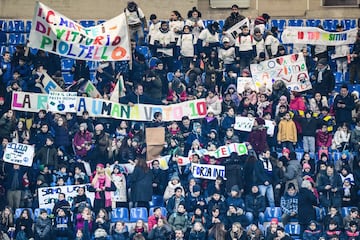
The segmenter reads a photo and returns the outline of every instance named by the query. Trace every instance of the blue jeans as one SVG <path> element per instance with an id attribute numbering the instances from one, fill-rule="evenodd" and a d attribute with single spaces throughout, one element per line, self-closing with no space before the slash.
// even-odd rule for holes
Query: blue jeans
<path id="1" fill-rule="evenodd" d="M 258 223 L 263 224 L 265 219 L 265 216 L 263 212 L 259 212 L 257 217 L 258 218 L 254 219 L 254 214 L 251 212 L 246 212 L 246 217 L 248 221 L 250 224 L 253 223 L 257 224 Z"/>
<path id="2" fill-rule="evenodd" d="M 265 197 L 267 197 L 269 204 L 270 207 L 275 207 L 274 196 L 273 186 L 270 183 L 269 185 L 265 186 L 267 185 L 260 185 L 258 186 L 260 194 L 264 196 Z"/>

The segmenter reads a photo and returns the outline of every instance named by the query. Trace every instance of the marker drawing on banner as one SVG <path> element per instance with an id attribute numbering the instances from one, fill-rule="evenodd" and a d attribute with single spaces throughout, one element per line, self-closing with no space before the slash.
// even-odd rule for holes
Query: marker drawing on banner
<path id="1" fill-rule="evenodd" d="M 60 13 L 37 1 L 36 5 L 29 38 L 29 47 L 39 49 L 70 58 L 92 61 L 118 61 L 131 60 L 131 54 L 128 28 L 125 13 L 111 19 L 94 27 L 85 28 L 73 20 L 66 17 Z"/>
<path id="2" fill-rule="evenodd" d="M 273 83 L 278 80 L 282 80 L 286 85 L 289 90 L 299 92 L 305 91 L 311 89 L 312 87 L 309 76 L 304 57 L 302 53 L 296 53 L 298 54 L 293 54 L 279 57 L 272 59 L 264 61 L 258 64 L 251 64 L 250 67 L 253 79 L 257 87 L 258 86 L 265 86 L 270 89 Z"/>
<path id="3" fill-rule="evenodd" d="M 241 117 L 237 116 L 235 119 L 235 122 L 234 129 L 241 131 L 251 132 L 254 124 L 254 118 L 245 117 Z"/>
<path id="4" fill-rule="evenodd" d="M 251 77 L 238 77 L 237 80 L 237 92 L 241 94 L 242 93 L 247 89 L 250 89 L 254 91 L 258 91 L 258 88 L 255 83 Z"/>
<path id="5" fill-rule="evenodd" d="M 272 136 L 274 135 L 275 127 L 276 124 L 275 121 L 267 120 L 265 120 L 265 125 L 267 129 L 267 135 Z"/>
<path id="6" fill-rule="evenodd" d="M 225 32 L 224 33 L 225 36 L 229 38 L 231 45 L 234 45 L 236 41 L 237 37 L 242 31 L 241 27 L 242 28 L 245 25 L 249 27 L 250 27 L 250 22 L 248 18 L 246 18 L 236 24 L 230 28 Z"/>
<path id="7" fill-rule="evenodd" d="M 43 86 L 44 86 L 42 90 L 45 92 L 43 93 L 50 93 L 50 91 L 64 92 L 63 91 L 63 89 L 57 84 L 55 80 L 53 80 L 44 70 L 43 74 L 44 78 L 43 76 L 42 82 Z"/>
<path id="8" fill-rule="evenodd" d="M 192 173 L 195 178 L 205 179 L 214 180 L 219 176 L 226 180 L 225 175 L 225 166 L 219 165 L 202 164 L 198 164 L 192 163 L 191 166 Z"/>
<path id="9" fill-rule="evenodd" d="M 76 110 L 77 92 L 58 92 L 50 91 L 49 95 L 48 96 L 48 110 L 52 112 L 58 112 L 62 113 L 71 112 L 76 112 Z"/>
<path id="10" fill-rule="evenodd" d="M 3 158 L 4 162 L 21 165 L 24 166 L 31 167 L 33 162 L 33 158 L 35 153 L 34 148 L 32 145 L 23 144 L 19 143 L 15 143 L 11 142 L 13 143 L 8 143 L 5 150 Z"/>
<path id="11" fill-rule="evenodd" d="M 152 121 L 155 112 L 161 112 L 163 116 L 163 121 L 181 121 L 182 117 L 186 115 L 191 119 L 196 119 L 206 117 L 207 112 L 205 99 L 200 99 L 183 102 L 175 104 L 165 105 L 137 104 L 131 107 L 131 106 L 116 102 L 112 102 L 108 100 L 85 97 L 76 97 L 75 110 L 80 117 L 83 111 L 88 111 L 90 117 L 100 117 L 140 121 Z M 47 105 L 49 96 L 48 94 L 44 94 L 21 92 L 12 92 L 12 102 L 11 109 L 20 111 L 37 112 L 41 109 L 50 110 Z"/>
<path id="12" fill-rule="evenodd" d="M 283 30 L 282 36 L 282 42 L 285 44 L 306 44 L 317 45 L 334 46 L 352 44 L 356 41 L 358 29 L 354 28 L 347 31 L 337 32 L 328 32 L 319 28 L 315 27 L 288 27 Z"/>

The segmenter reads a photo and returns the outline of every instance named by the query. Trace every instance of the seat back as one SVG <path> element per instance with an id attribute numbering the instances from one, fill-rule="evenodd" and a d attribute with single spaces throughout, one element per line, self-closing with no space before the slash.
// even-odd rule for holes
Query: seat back
<path id="1" fill-rule="evenodd" d="M 265 220 L 266 222 L 270 222 L 272 218 L 277 218 L 280 222 L 281 220 L 282 212 L 280 207 L 267 207 L 265 210 L 264 214 L 265 216 Z"/>
<path id="2" fill-rule="evenodd" d="M 129 222 L 129 210 L 126 208 L 114 208 L 116 209 L 112 209 L 111 216 L 111 222 L 114 223 L 118 222 L 119 221 L 125 222 Z"/>
<path id="3" fill-rule="evenodd" d="M 30 208 L 17 208 L 15 211 L 14 218 L 16 219 L 20 217 L 24 209 L 27 209 L 29 212 L 30 216 L 34 221 L 34 213 L 32 209 Z"/>
<path id="4" fill-rule="evenodd" d="M 162 216 L 166 217 L 167 215 L 167 211 L 165 207 L 160 207 Z M 149 216 L 152 216 L 155 208 L 157 207 L 153 207 L 149 209 Z"/>
<path id="5" fill-rule="evenodd" d="M 131 208 L 130 211 L 130 222 L 135 222 L 139 220 L 143 220 L 145 222 L 149 221 L 148 220 L 148 212 L 146 208 L 142 207 L 138 207 L 136 208 Z"/>

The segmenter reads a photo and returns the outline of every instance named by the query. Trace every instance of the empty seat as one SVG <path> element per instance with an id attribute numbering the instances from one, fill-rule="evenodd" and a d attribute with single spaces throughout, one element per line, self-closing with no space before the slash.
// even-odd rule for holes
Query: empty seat
<path id="1" fill-rule="evenodd" d="M 306 26 L 309 27 L 317 27 L 321 24 L 321 20 L 319 19 L 307 19 L 306 22 Z"/>
<path id="2" fill-rule="evenodd" d="M 352 208 L 357 208 L 354 206 L 350 206 L 352 207 L 342 207 L 341 210 L 341 214 L 343 218 L 350 214 Z"/>
<path id="3" fill-rule="evenodd" d="M 23 20 L 8 20 L 8 22 L 7 31 L 10 32 L 21 33 L 25 32 L 25 24 Z"/>
<path id="4" fill-rule="evenodd" d="M 43 208 L 36 208 L 34 211 L 34 220 L 36 220 L 40 215 L 40 213 Z M 47 211 L 48 215 L 52 214 L 52 210 L 50 209 L 44 209 Z"/>
<path id="5" fill-rule="evenodd" d="M 166 217 L 167 215 L 167 211 L 165 207 L 160 207 L 161 211 L 161 215 Z M 152 216 L 154 211 L 155 207 L 151 207 L 149 210 L 149 216 Z"/>
<path id="6" fill-rule="evenodd" d="M 34 214 L 32 209 L 30 208 L 17 208 L 15 211 L 14 218 L 16 219 L 20 217 L 24 209 L 27 209 L 29 211 L 30 215 L 31 218 L 34 219 Z"/>
<path id="7" fill-rule="evenodd" d="M 65 84 L 68 85 L 72 84 L 73 82 L 73 75 L 68 72 L 63 72 L 62 75 L 64 79 Z"/>
<path id="8" fill-rule="evenodd" d="M 62 57 L 61 62 L 62 71 L 71 71 L 72 68 L 74 64 L 74 60 L 72 59 L 67 58 L 63 58 Z"/>
<path id="9" fill-rule="evenodd" d="M 304 25 L 304 21 L 301 19 L 292 19 L 288 20 L 288 26 L 297 26 L 299 27 Z"/>
<path id="10" fill-rule="evenodd" d="M 129 210 L 126 208 L 114 208 L 116 209 L 112 209 L 111 216 L 111 222 L 115 223 L 119 221 L 125 222 L 129 222 Z"/>
<path id="11" fill-rule="evenodd" d="M 98 20 L 97 23 L 97 25 L 101 24 L 107 21 L 105 20 Z"/>
<path id="12" fill-rule="evenodd" d="M 143 220 L 145 222 L 149 221 L 148 220 L 148 212 L 146 208 L 142 207 L 138 207 L 136 208 L 131 208 L 130 213 L 130 222 L 135 222 L 139 220 Z"/>
<path id="13" fill-rule="evenodd" d="M 163 207 L 164 205 L 164 201 L 163 196 L 159 195 L 153 195 L 152 197 L 152 201 L 150 201 L 150 206 L 153 207 Z"/>
<path id="14" fill-rule="evenodd" d="M 80 24 L 81 25 L 86 28 L 95 26 L 96 24 L 94 20 L 83 20 L 79 21 Z"/>
<path id="15" fill-rule="evenodd" d="M 280 207 L 267 207 L 265 210 L 264 214 L 265 216 L 265 222 L 270 222 L 272 218 L 277 218 L 280 222 L 281 220 L 282 212 Z"/>
<path id="16" fill-rule="evenodd" d="M 220 19 L 222 20 L 218 20 L 218 22 L 221 30 L 223 28 L 225 21 L 226 20 Z"/>
<path id="17" fill-rule="evenodd" d="M 339 21 L 336 19 L 325 19 L 323 22 L 323 26 L 326 31 L 335 31 L 336 29 L 336 25 L 337 25 Z"/>
<path id="18" fill-rule="evenodd" d="M 271 21 L 271 26 L 277 27 L 279 31 L 283 31 L 286 25 L 287 24 L 285 19 L 274 19 L 272 20 Z"/>
<path id="19" fill-rule="evenodd" d="M 357 26 L 357 20 L 355 19 L 344 19 L 344 24 L 345 30 L 350 30 L 348 29 L 356 28 Z"/>
<path id="20" fill-rule="evenodd" d="M 149 68 L 152 69 L 154 68 L 159 60 L 159 59 L 155 57 L 151 57 L 149 61 Z"/>
<path id="21" fill-rule="evenodd" d="M 343 83 L 343 76 L 341 72 L 335 72 L 334 74 L 335 82 L 336 84 L 340 84 Z"/>
<path id="22" fill-rule="evenodd" d="M 26 20 L 25 31 L 26 33 L 30 33 L 32 25 L 32 21 L 28 20 L 27 22 Z"/>
<path id="23" fill-rule="evenodd" d="M 24 44 L 25 44 L 26 41 L 24 40 L 26 39 L 25 34 L 17 33 L 11 33 L 10 32 L 9 37 L 8 43 L 13 45 Z"/>
<path id="24" fill-rule="evenodd" d="M 89 66 L 89 70 L 92 71 L 96 71 L 100 63 L 101 62 L 92 61 L 88 61 L 87 64 Z"/>

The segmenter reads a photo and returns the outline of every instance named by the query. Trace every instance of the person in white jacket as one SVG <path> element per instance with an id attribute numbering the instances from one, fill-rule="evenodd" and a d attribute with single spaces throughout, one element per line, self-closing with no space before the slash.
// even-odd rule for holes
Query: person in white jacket
<path id="1" fill-rule="evenodd" d="M 181 184 L 179 177 L 177 175 L 173 175 L 168 183 L 168 185 L 165 190 L 163 197 L 165 203 L 169 198 L 171 198 L 175 192 L 175 190 L 177 187 L 181 187 L 182 189 L 182 193 L 186 192 L 184 190 L 184 189 Z"/>
<path id="2" fill-rule="evenodd" d="M 348 69 L 348 62 L 347 57 L 350 53 L 350 49 L 349 45 L 345 44 L 346 45 L 341 45 L 335 46 L 335 53 L 331 55 L 332 60 L 333 59 L 336 59 L 337 72 L 342 74 L 344 80 L 345 78 L 345 74 L 347 73 Z M 336 31 L 338 32 L 342 32 L 344 29 L 341 23 L 336 26 Z"/>

